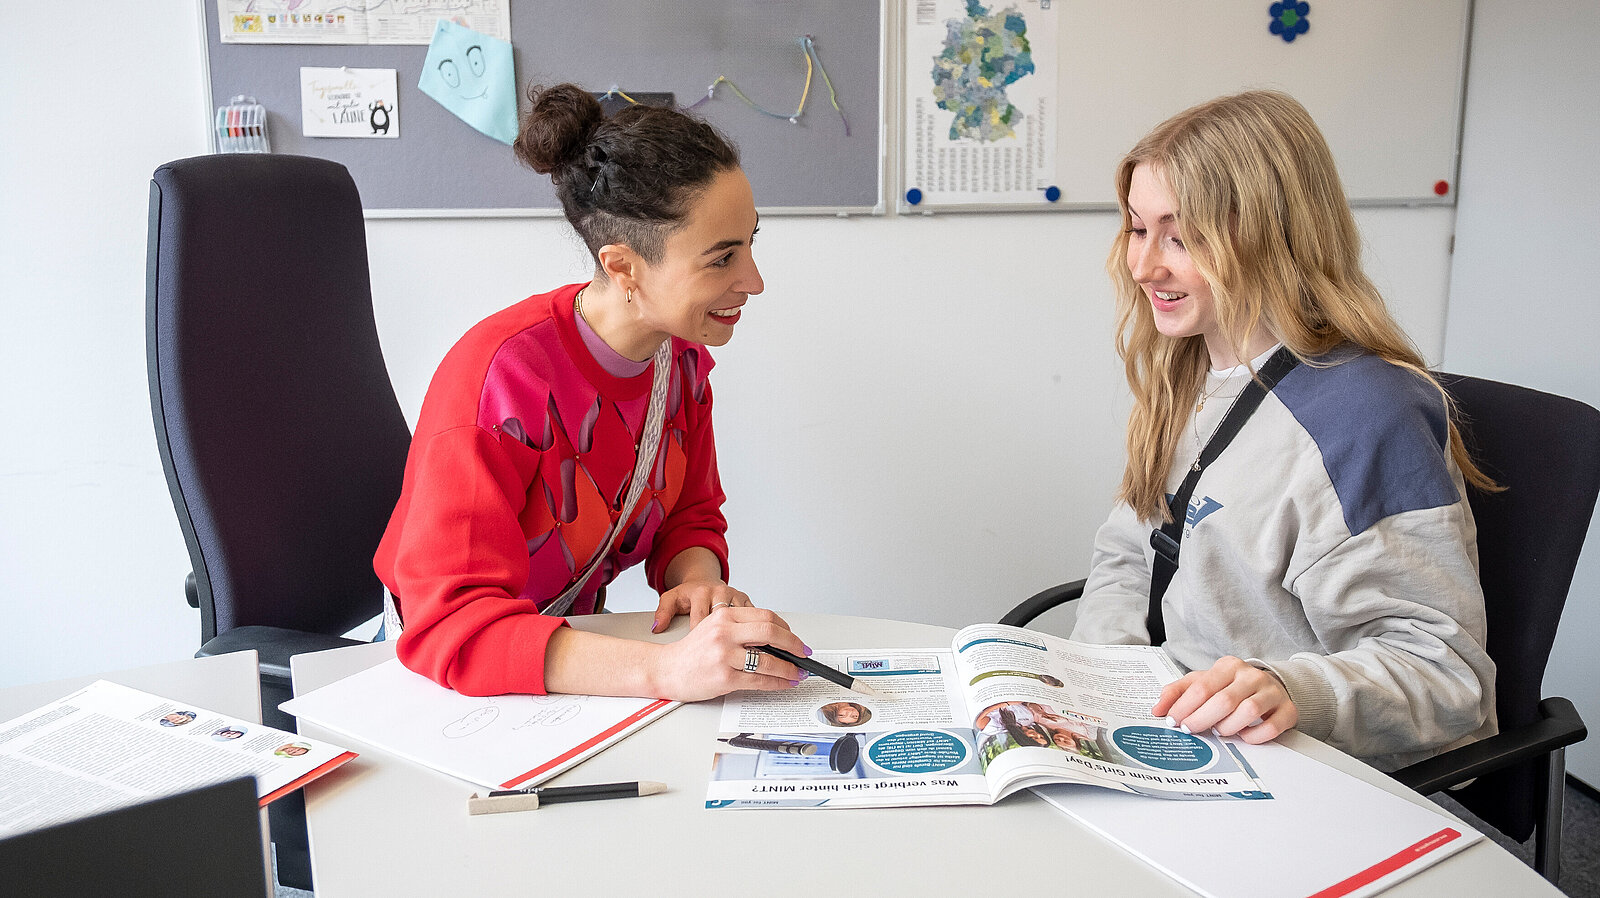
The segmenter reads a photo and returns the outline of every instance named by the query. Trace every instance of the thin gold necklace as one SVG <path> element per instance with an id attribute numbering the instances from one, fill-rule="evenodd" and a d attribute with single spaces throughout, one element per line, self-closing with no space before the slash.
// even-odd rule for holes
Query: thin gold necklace
<path id="1" fill-rule="evenodd" d="M 1192 418 L 1192 434 L 1195 445 L 1195 459 L 1193 466 L 1195 470 L 1199 470 L 1199 457 L 1203 451 L 1203 445 L 1199 431 L 1198 415 L 1208 399 L 1217 395 L 1223 387 L 1231 381 L 1232 376 L 1222 378 L 1222 382 L 1213 390 L 1208 393 L 1202 393 L 1202 397 L 1196 405 Z M 1233 397 L 1233 404 L 1237 403 L 1243 391 Z M 1220 428 L 1221 421 L 1216 425 Z M 1232 410 L 1232 404 L 1228 410 Z"/>
<path id="2" fill-rule="evenodd" d="M 581 302 L 587 287 L 587 285 L 578 291 L 575 297 L 575 302 L 574 306 L 575 314 L 585 322 L 585 324 L 589 324 L 591 330 L 593 330 L 592 324 L 588 322 L 586 317 L 583 312 Z"/>
<path id="3" fill-rule="evenodd" d="M 1196 405 L 1195 410 L 1196 415 L 1203 410 L 1204 406 L 1208 400 L 1216 395 L 1222 388 L 1228 384 L 1230 377 L 1224 376 L 1216 387 L 1207 393 L 1202 386 L 1201 396 Z"/>

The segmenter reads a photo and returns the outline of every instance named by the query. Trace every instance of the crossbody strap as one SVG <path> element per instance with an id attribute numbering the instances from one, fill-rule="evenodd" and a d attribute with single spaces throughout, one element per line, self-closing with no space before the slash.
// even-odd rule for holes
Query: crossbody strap
<path id="1" fill-rule="evenodd" d="M 621 511 L 585 569 L 562 593 L 541 609 L 542 613 L 554 616 L 566 615 L 587 582 L 609 553 L 630 519 L 633 510 L 654 466 L 664 426 L 665 409 L 672 367 L 672 338 L 668 337 L 659 346 L 653 358 L 654 371 L 649 404 L 633 472 Z"/>
<path id="2" fill-rule="evenodd" d="M 1238 433 L 1266 396 L 1299 361 L 1287 347 L 1280 347 L 1243 389 L 1203 449 L 1180 486 L 1168 503 L 1169 521 L 1151 533 L 1150 542 L 1155 552 L 1151 573 L 1147 626 L 1151 645 L 1160 646 L 1167 640 L 1161 603 L 1178 566 L 1180 546 L 1185 527 L 1190 496 L 1205 469 L 1211 465 Z"/>

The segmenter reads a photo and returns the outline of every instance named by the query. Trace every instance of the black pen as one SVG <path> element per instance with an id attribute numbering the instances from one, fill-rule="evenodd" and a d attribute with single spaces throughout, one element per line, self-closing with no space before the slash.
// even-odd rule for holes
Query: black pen
<path id="1" fill-rule="evenodd" d="M 537 809 L 543 804 L 644 796 L 664 792 L 667 786 L 658 782 L 630 782 L 503 790 L 492 791 L 480 798 L 475 792 L 468 801 L 469 813 L 473 815 Z"/>
<path id="2" fill-rule="evenodd" d="M 858 693 L 870 696 L 879 696 L 878 692 L 858 678 L 853 677 L 821 663 L 769 645 L 761 645 L 752 647 L 756 650 L 788 662 L 801 669 Z"/>

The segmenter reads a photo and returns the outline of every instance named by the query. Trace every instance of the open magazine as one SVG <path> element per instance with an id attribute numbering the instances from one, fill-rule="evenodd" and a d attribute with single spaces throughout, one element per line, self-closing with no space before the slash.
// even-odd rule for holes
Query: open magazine
<path id="1" fill-rule="evenodd" d="M 356 757 L 354 753 L 329 743 L 217 713 L 101 680 L 36 710 L 0 724 L 0 764 L 10 788 L 0 788 L 0 838 L 246 775 L 254 775 L 261 806 L 265 805 Z"/>
<path id="2" fill-rule="evenodd" d="M 736 693 L 725 698 L 706 804 L 708 808 L 863 807 L 993 803 L 1019 789 L 1050 783 L 1078 783 L 1169 799 L 1271 799 L 1232 740 L 1205 734 L 1190 734 L 1149 713 L 1164 685 L 1182 676 L 1179 668 L 1160 647 L 1087 645 L 1004 625 L 974 625 L 958 631 L 950 648 L 819 651 L 813 657 L 869 684 L 881 695 L 869 698 L 813 676 L 795 688 L 775 693 Z"/>

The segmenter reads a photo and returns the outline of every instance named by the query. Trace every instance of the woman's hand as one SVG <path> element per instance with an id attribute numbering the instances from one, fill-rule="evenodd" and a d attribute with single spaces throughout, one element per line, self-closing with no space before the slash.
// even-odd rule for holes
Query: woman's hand
<path id="1" fill-rule="evenodd" d="M 652 674 L 656 695 L 680 701 L 699 701 L 739 690 L 776 691 L 793 687 L 803 675 L 797 667 L 765 653 L 751 651 L 750 646 L 769 645 L 803 656 L 812 654 L 777 614 L 745 605 L 720 607 L 702 612 L 689 633 L 676 642 L 660 647 Z M 752 671 L 748 665 L 752 660 L 756 663 Z M 742 598 L 744 594 L 729 590 Z"/>
<path id="2" fill-rule="evenodd" d="M 1192 672 L 1165 686 L 1151 712 L 1156 717 L 1169 717 L 1193 733 L 1214 728 L 1220 736 L 1237 736 L 1251 745 L 1267 742 L 1295 726 L 1298 720 L 1298 710 L 1281 682 L 1270 672 L 1250 665 L 1236 657 L 1226 656 L 1219 659 L 1209 670 Z"/>
<path id="3" fill-rule="evenodd" d="M 728 607 L 752 607 L 752 602 L 747 595 L 717 579 L 685 581 L 661 594 L 659 603 L 652 622 L 651 633 L 664 631 L 676 616 L 686 613 L 689 617 L 691 629 L 696 628 L 713 610 Z"/>

